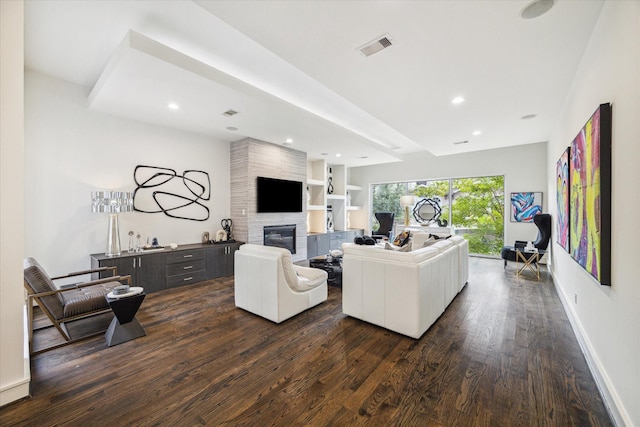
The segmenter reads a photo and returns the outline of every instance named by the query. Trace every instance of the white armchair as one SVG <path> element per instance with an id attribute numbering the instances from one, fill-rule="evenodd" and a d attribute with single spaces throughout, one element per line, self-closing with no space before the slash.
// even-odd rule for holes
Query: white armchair
<path id="1" fill-rule="evenodd" d="M 324 270 L 294 265 L 291 258 L 291 253 L 286 249 L 275 247 L 250 244 L 243 244 L 235 254 L 235 305 L 240 308 L 263 317 L 274 322 L 279 323 L 307 309 L 326 301 L 328 295 L 327 274 Z"/>

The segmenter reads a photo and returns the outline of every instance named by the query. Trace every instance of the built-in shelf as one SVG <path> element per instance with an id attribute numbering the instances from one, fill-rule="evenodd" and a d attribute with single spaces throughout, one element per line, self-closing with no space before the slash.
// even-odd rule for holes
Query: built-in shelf
<path id="1" fill-rule="evenodd" d="M 344 165 L 328 164 L 324 159 L 307 161 L 307 186 L 308 200 L 307 215 L 308 233 L 324 233 L 328 232 L 329 214 L 333 221 L 333 230 L 337 232 L 352 227 L 363 229 L 362 224 L 366 224 L 366 220 L 362 206 L 350 206 L 353 198 L 359 201 L 361 194 L 362 187 L 348 184 L 348 168 Z M 333 190 L 332 194 L 327 193 L 329 180 Z"/>

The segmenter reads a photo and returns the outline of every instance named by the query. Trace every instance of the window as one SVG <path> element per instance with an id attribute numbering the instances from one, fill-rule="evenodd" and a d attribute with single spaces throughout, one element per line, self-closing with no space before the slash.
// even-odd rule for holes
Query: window
<path id="1" fill-rule="evenodd" d="M 378 225 L 373 213 L 376 212 L 391 212 L 395 213 L 395 218 L 396 222 L 404 223 L 404 211 L 399 202 L 401 196 L 407 194 L 407 183 L 403 182 L 401 183 L 396 183 L 376 184 L 372 186 L 372 198 L 373 202 L 372 207 L 372 221 L 374 225 L 374 230 Z"/>
<path id="2" fill-rule="evenodd" d="M 493 255 L 499 255 L 504 243 L 504 176 L 499 176 L 487 177 L 452 179 L 453 197 L 451 222 L 456 228 L 456 234 L 462 234 L 469 241 L 470 253 Z"/>
<path id="3" fill-rule="evenodd" d="M 372 221 L 375 227 L 374 212 L 395 212 L 397 227 L 403 227 L 405 211 L 400 205 L 400 197 L 407 194 L 414 194 L 417 200 L 426 198 L 437 200 L 441 209 L 439 221 L 451 227 L 453 233 L 462 235 L 469 240 L 471 254 L 499 255 L 504 239 L 504 176 L 487 176 L 485 177 L 459 178 L 376 184 L 372 185 Z M 420 225 L 409 209 L 411 226 Z"/>

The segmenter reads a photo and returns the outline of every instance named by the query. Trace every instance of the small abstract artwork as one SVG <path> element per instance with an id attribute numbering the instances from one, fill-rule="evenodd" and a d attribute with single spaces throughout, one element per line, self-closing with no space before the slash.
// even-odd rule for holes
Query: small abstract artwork
<path id="1" fill-rule="evenodd" d="M 542 213 L 542 192 L 512 192 L 510 197 L 511 211 L 511 222 L 533 222 L 533 217 L 537 214 Z"/>
<path id="2" fill-rule="evenodd" d="M 556 166 L 557 194 L 557 243 L 569 253 L 570 248 L 569 244 L 570 204 L 569 164 L 571 150 L 569 146 L 563 153 L 558 161 Z"/>
<path id="3" fill-rule="evenodd" d="M 134 171 L 134 179 L 136 186 L 133 197 L 133 207 L 135 211 L 149 213 L 163 213 L 168 216 L 174 218 L 198 221 L 206 221 L 209 217 L 209 209 L 201 201 L 210 200 L 210 181 L 208 173 L 197 170 L 185 170 L 181 176 L 173 169 L 151 166 L 137 165 Z"/>
<path id="4" fill-rule="evenodd" d="M 611 110 L 610 104 L 601 104 L 571 143 L 570 150 L 569 173 L 570 193 L 569 246 L 571 257 L 602 285 L 610 285 L 611 261 Z"/>

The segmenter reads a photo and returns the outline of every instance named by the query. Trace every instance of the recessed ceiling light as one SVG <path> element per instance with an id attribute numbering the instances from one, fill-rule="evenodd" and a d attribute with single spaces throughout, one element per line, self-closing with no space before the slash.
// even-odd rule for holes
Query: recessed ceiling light
<path id="1" fill-rule="evenodd" d="M 228 130 L 231 131 L 237 131 L 238 129 L 238 128 L 230 126 L 225 128 Z"/>
<path id="2" fill-rule="evenodd" d="M 174 103 L 169 103 L 167 106 L 169 109 L 176 110 L 180 108 L 178 104 Z"/>
<path id="3" fill-rule="evenodd" d="M 337 152 L 336 157 L 341 157 L 341 155 L 342 154 L 338 153 Z"/>
<path id="4" fill-rule="evenodd" d="M 293 141 L 292 138 L 287 138 L 285 142 L 290 144 L 294 142 Z"/>
<path id="5" fill-rule="evenodd" d="M 524 120 L 532 119 L 538 116 L 536 115 L 538 114 L 529 114 L 522 116 L 521 119 Z"/>
<path id="6" fill-rule="evenodd" d="M 472 133 L 475 136 L 481 135 L 483 133 L 479 130 L 477 130 Z"/>
<path id="7" fill-rule="evenodd" d="M 531 19 L 536 18 L 546 13 L 552 8 L 554 4 L 554 0 L 535 0 L 531 2 L 521 10 L 520 15 L 524 19 Z"/>
<path id="8" fill-rule="evenodd" d="M 465 101 L 464 97 L 460 96 L 456 96 L 458 97 L 453 98 L 451 102 L 451 103 L 456 104 L 460 104 L 464 102 Z"/>

